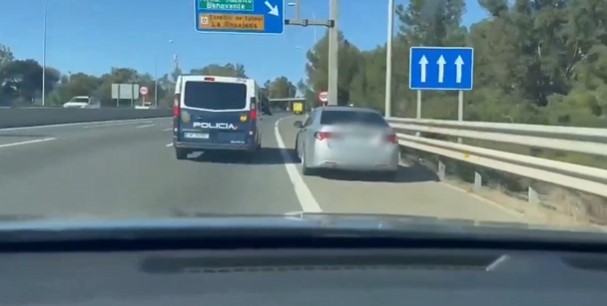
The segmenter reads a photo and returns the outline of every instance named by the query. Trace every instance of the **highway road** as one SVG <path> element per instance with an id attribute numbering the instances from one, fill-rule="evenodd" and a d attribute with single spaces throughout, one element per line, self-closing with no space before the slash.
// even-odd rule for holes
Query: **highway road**
<path id="1" fill-rule="evenodd" d="M 434 175 L 422 169 L 402 166 L 397 182 L 366 180 L 362 177 L 339 175 L 316 177 L 303 177 L 293 151 L 296 129 L 292 126 L 297 117 L 284 115 L 266 116 L 262 119 L 263 149 L 259 159 L 250 163 L 232 156 L 210 156 L 194 152 L 190 160 L 177 161 L 171 143 L 171 120 L 167 118 L 118 122 L 77 124 L 0 130 L 0 218 L 11 220 L 19 218 L 142 218 L 176 216 L 194 216 L 208 214 L 279 214 L 299 211 L 324 212 L 400 214 L 512 222 L 525 222 L 522 216 L 439 183 Z"/>

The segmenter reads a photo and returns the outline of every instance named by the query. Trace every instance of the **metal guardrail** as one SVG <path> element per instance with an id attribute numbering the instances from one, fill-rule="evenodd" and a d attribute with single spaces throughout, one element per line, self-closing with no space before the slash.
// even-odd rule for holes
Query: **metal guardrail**
<path id="1" fill-rule="evenodd" d="M 441 120 L 423 120 L 396 118 L 386 118 L 397 132 L 399 143 L 403 146 L 494 169 L 582 191 L 601 196 L 607 197 L 607 170 L 570 163 L 465 144 L 465 138 L 524 146 L 531 148 L 539 148 L 587 154 L 598 156 L 607 156 L 607 129 L 520 124 L 516 124 L 481 122 L 468 122 Z M 421 133 L 430 133 L 463 138 L 463 143 L 435 139 L 424 137 Z"/>
<path id="2" fill-rule="evenodd" d="M 7 128 L 59 124 L 87 122 L 118 120 L 141 119 L 153 118 L 170 117 L 172 114 L 170 109 L 145 109 L 123 108 L 100 108 L 96 109 L 64 108 L 0 108 L 0 128 Z"/>

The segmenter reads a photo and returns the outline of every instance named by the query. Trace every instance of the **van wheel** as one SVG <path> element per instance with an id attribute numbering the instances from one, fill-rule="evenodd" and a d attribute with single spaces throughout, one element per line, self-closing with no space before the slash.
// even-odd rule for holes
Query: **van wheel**
<path id="1" fill-rule="evenodd" d="M 176 148 L 175 151 L 177 160 L 183 160 L 187 159 L 187 157 L 189 153 L 189 151 L 185 149 L 180 149 Z"/>

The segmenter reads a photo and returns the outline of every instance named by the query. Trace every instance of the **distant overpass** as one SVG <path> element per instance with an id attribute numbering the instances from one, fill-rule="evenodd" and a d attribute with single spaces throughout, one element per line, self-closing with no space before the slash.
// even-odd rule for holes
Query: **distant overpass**
<path id="1" fill-rule="evenodd" d="M 269 100 L 269 102 L 276 103 L 285 103 L 300 102 L 304 102 L 307 100 L 304 98 L 272 98 L 267 100 Z"/>
<path id="2" fill-rule="evenodd" d="M 303 103 L 305 109 L 309 108 L 307 106 L 306 99 L 304 98 L 271 98 L 267 100 L 271 103 L 269 104 L 275 107 L 280 108 L 284 110 L 288 109 L 292 109 L 293 102 L 294 103 L 299 102 Z"/>

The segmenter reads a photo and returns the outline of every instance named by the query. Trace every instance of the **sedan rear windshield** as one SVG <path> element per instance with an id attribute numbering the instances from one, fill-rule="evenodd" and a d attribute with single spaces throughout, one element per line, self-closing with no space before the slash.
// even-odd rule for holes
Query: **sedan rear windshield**
<path id="1" fill-rule="evenodd" d="M 320 122 L 321 125 L 353 124 L 359 124 L 375 126 L 383 127 L 387 127 L 389 126 L 382 116 L 376 113 L 371 112 L 353 111 L 323 111 L 321 115 Z"/>
<path id="2" fill-rule="evenodd" d="M 187 81 L 185 85 L 184 102 L 185 106 L 204 109 L 215 110 L 223 110 L 236 109 L 240 110 L 245 108 L 247 104 L 247 89 L 245 84 L 237 83 Z"/>

